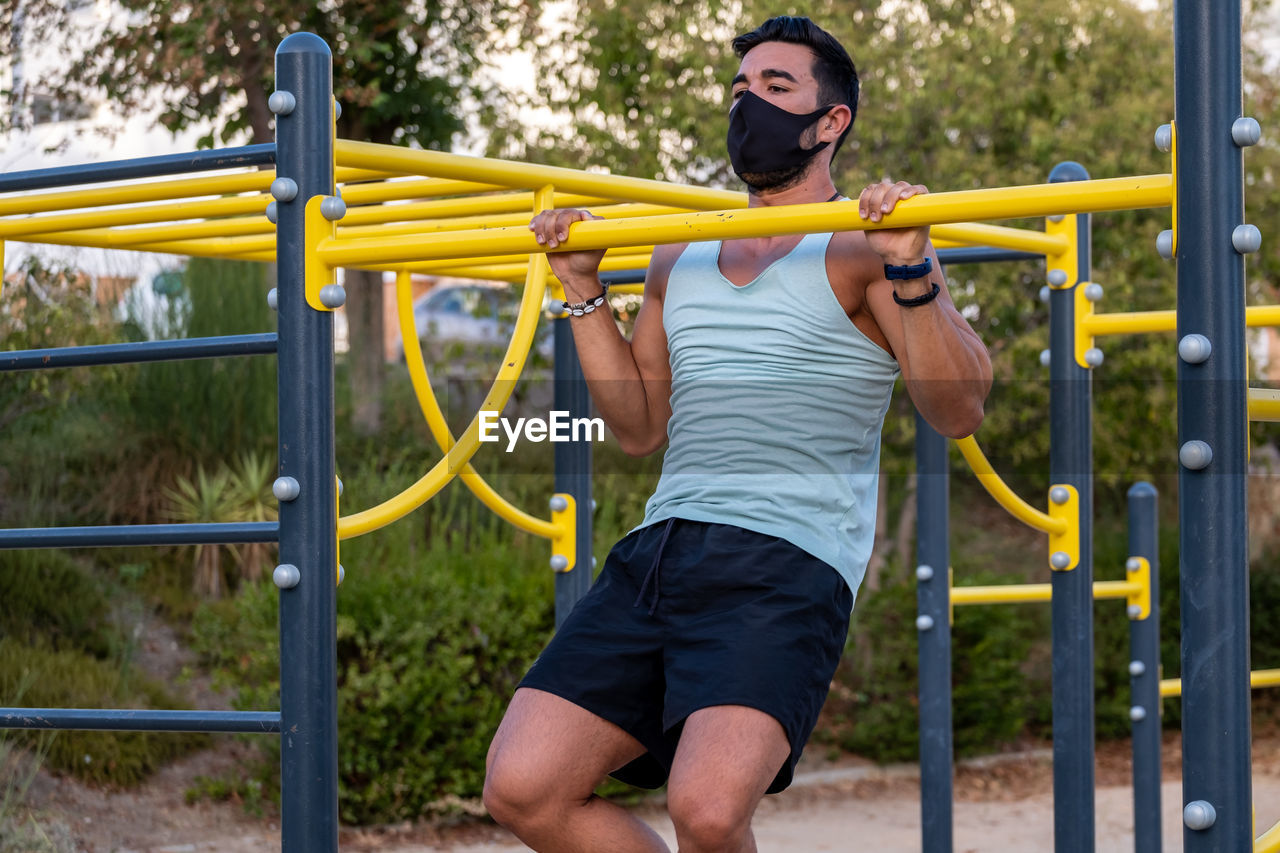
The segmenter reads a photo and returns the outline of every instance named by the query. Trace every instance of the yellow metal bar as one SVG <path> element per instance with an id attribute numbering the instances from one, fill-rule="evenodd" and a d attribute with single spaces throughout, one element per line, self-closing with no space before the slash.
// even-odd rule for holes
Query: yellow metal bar
<path id="1" fill-rule="evenodd" d="M 1085 332 L 1095 336 L 1172 331 L 1176 331 L 1176 312 L 1172 310 L 1160 311 L 1095 313 L 1084 320 Z M 1280 305 L 1246 306 L 1246 325 L 1251 328 L 1280 326 Z"/>
<path id="2" fill-rule="evenodd" d="M 517 283 L 523 280 L 527 272 L 528 264 L 523 261 L 515 263 L 488 265 L 468 265 L 463 261 L 450 265 L 439 262 L 426 262 L 422 264 L 409 264 L 404 267 L 414 272 Z M 601 263 L 600 270 L 604 272 L 647 269 L 651 256 L 642 254 L 607 256 Z M 611 293 L 628 293 L 626 286 L 615 286 L 610 288 Z M 558 285 L 559 281 L 552 276 L 549 280 Z M 642 293 L 642 287 L 631 292 Z"/>
<path id="3" fill-rule="evenodd" d="M 424 219 L 446 219 L 463 216 L 486 216 L 521 211 L 526 227 L 532 216 L 530 212 L 535 194 L 529 192 L 434 200 L 392 205 L 372 205 L 348 209 L 342 221 L 351 226 L 388 222 L 397 222 Z M 598 196 L 587 196 L 575 195 L 560 198 L 566 207 L 580 207 L 611 203 L 609 199 Z"/>
<path id="4" fill-rule="evenodd" d="M 342 196 L 348 205 L 359 205 L 453 195 L 473 194 L 506 190 L 505 186 L 467 181 L 443 180 L 432 178 L 413 178 L 407 179 L 354 184 L 342 187 Z"/>
<path id="5" fill-rule="evenodd" d="M 520 213 L 459 217 L 435 221 L 416 221 L 353 225 L 347 217 L 337 223 L 339 240 L 362 237 L 466 230 L 470 229 L 527 226 L 531 218 L 530 213 L 526 211 Z M 592 206 L 591 213 L 606 218 L 615 218 L 659 215 L 689 212 L 688 209 L 646 204 L 609 204 L 604 206 Z"/>
<path id="6" fill-rule="evenodd" d="M 10 238 L 57 232 L 147 224 L 209 219 L 218 217 L 259 214 L 265 223 L 265 209 L 271 197 L 263 195 L 253 195 L 128 207 L 112 207 L 72 213 L 42 214 L 24 217 L 11 217 L 0 220 L 0 234 Z M 38 243 L 38 236 L 30 241 Z"/>
<path id="7" fill-rule="evenodd" d="M 974 219 L 1039 216 L 1082 208 L 1092 211 L 1142 208 L 1168 204 L 1169 176 L 1163 175 L 921 195 L 907 200 L 877 224 L 860 219 L 856 205 L 838 202 L 705 212 L 674 216 L 579 222 L 573 226 L 568 248 L 580 250 L 829 231 L 863 230 L 958 222 Z M 443 234 L 423 234 L 349 241 L 328 241 L 319 248 L 327 264 L 339 266 L 473 256 L 483 254 L 518 254 L 545 252 L 527 229 L 518 227 Z M 674 199 L 659 199 L 660 203 L 681 203 Z"/>
<path id="8" fill-rule="evenodd" d="M 1251 388 L 1248 391 L 1248 416 L 1251 421 L 1276 422 L 1280 421 L 1280 389 Z"/>
<path id="9" fill-rule="evenodd" d="M 1086 369 L 1092 368 L 1086 360 L 1086 354 L 1094 345 L 1094 338 L 1088 331 L 1087 321 L 1094 313 L 1094 303 L 1086 297 L 1086 289 L 1089 283 L 1081 280 L 1074 289 L 1074 311 L 1075 321 L 1074 348 L 1074 357 L 1079 367 Z"/>
<path id="10" fill-rule="evenodd" d="M 411 277 L 407 270 L 397 273 L 396 296 L 400 331 L 411 382 L 425 420 L 437 444 L 447 453 L 456 443 L 430 383 L 414 318 Z M 528 514 L 511 504 L 489 485 L 468 461 L 458 476 L 480 501 L 497 515 L 519 528 L 544 538 L 553 539 L 559 531 L 556 525 Z"/>
<path id="11" fill-rule="evenodd" d="M 1049 602 L 1052 597 L 1052 584 L 1010 584 L 979 586 L 967 586 L 953 587 L 951 591 L 951 604 L 956 605 L 966 605 Z M 1099 600 L 1125 598 L 1141 589 L 1139 584 L 1123 581 L 1095 581 L 1093 585 L 1094 598 Z"/>
<path id="12" fill-rule="evenodd" d="M 100 187 L 35 194 L 29 193 L 7 198 L 0 198 L 0 216 L 27 214 L 102 206 L 130 204 L 205 196 L 229 195 L 247 192 L 265 192 L 274 178 L 274 171 L 253 172 L 185 179 L 174 181 L 135 183 L 123 186 Z"/>
<path id="13" fill-rule="evenodd" d="M 89 241 L 103 248 L 130 248 L 136 246 L 176 241 L 201 240 L 212 238 L 269 234 L 275 234 L 275 225 L 262 216 L 206 220 L 160 225 L 113 228 L 86 229 L 74 232 L 53 232 L 36 235 L 30 242 L 44 242 L 72 238 Z"/>
<path id="14" fill-rule="evenodd" d="M 954 441 L 979 480 L 996 501 L 1016 518 L 1035 529 L 1048 533 L 1065 533 L 1067 529 L 1067 522 L 1055 518 L 1033 507 L 1013 492 L 994 470 L 972 436 Z"/>
<path id="15" fill-rule="evenodd" d="M 475 258 L 441 261 L 429 261 L 407 265 L 403 267 L 419 273 L 444 273 L 448 271 L 460 269 L 495 269 L 505 267 L 522 273 L 531 259 L 529 256 L 511 255 L 501 255 Z M 652 247 L 641 247 L 637 249 L 625 249 L 607 253 L 601 264 L 601 269 L 605 271 L 617 269 L 632 269 L 637 264 L 646 267 L 652 254 Z M 533 259 L 540 259 L 541 255 L 534 255 Z"/>
<path id="16" fill-rule="evenodd" d="M 1250 677 L 1250 686 L 1254 689 L 1280 686 L 1280 669 L 1252 671 Z M 1162 679 L 1160 683 L 1160 694 L 1162 698 L 1176 697 L 1181 696 L 1182 688 L 1182 681 L 1179 677 L 1169 679 Z"/>
<path id="17" fill-rule="evenodd" d="M 1253 847 L 1254 853 L 1280 853 L 1280 823 L 1279 821 L 1261 836 L 1256 839 Z"/>
<path id="18" fill-rule="evenodd" d="M 340 140 L 336 144 L 336 161 L 341 165 L 371 168 L 384 168 L 448 179 L 476 181 L 518 188 L 528 188 L 554 184 L 559 192 L 605 195 L 620 200 L 655 203 L 702 209 L 745 206 L 745 196 L 738 192 L 670 184 L 658 181 L 592 173 L 572 169 L 473 157 L 437 151 L 416 150 L 395 146 Z"/>
<path id="19" fill-rule="evenodd" d="M 479 447 L 479 413 L 477 413 L 458 440 L 432 469 L 404 492 L 377 506 L 354 515 L 339 519 L 339 535 L 344 539 L 362 535 L 391 523 L 419 507 L 445 486 L 470 459 Z M 515 329 L 494 381 L 480 407 L 480 411 L 501 411 L 510 397 L 528 356 L 533 341 L 547 282 L 547 263 L 530 264 Z M 548 186 L 539 192 L 535 202 L 547 206 L 552 202 L 552 189 Z"/>
<path id="20" fill-rule="evenodd" d="M 961 224 L 939 225 L 931 230 L 931 237 L 936 247 L 944 241 L 949 244 L 985 246 L 1050 255 L 1066 251 L 1067 242 L 1065 237 L 1036 231 L 979 223 L 959 223 Z"/>

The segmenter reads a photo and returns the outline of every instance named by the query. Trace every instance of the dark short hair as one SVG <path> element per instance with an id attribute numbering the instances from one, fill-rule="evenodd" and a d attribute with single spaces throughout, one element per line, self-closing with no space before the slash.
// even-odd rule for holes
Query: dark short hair
<path id="1" fill-rule="evenodd" d="M 846 104 L 851 110 L 851 123 L 834 146 L 833 153 L 838 150 L 852 128 L 858 105 L 859 81 L 854 63 L 846 50 L 832 35 L 816 25 L 808 17 L 778 16 L 768 20 L 752 31 L 738 36 L 731 41 L 734 52 L 740 59 L 758 45 L 769 42 L 786 42 L 808 47 L 814 54 L 813 72 L 819 88 L 818 97 L 820 105 Z"/>

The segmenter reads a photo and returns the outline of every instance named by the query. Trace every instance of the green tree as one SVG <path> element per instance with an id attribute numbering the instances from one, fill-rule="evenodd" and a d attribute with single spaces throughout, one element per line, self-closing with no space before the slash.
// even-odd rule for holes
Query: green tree
<path id="1" fill-rule="evenodd" d="M 1155 129 L 1173 117 L 1172 11 L 1168 0 L 1151 9 L 1112 0 L 1074 0 L 1050 5 L 1028 0 L 818 1 L 793 9 L 753 0 L 731 3 L 719 0 L 575 0 L 564 14 L 562 33 L 541 35 L 536 102 L 572 124 L 573 133 L 506 126 L 493 139 L 493 151 L 515 154 L 538 149 L 559 163 L 591 162 L 619 172 L 740 188 L 725 154 L 729 82 L 738 65 L 729 41 L 775 13 L 807 14 L 845 43 L 859 68 L 863 89 L 855 128 L 835 162 L 837 186 L 850 195 L 887 176 L 922 181 L 935 192 L 1044 182 L 1056 162 L 1076 159 L 1096 178 L 1168 172 L 1170 160 L 1151 143 Z M 997 468 L 1042 488 L 1047 464 L 1047 376 L 1038 359 L 1048 340 L 1047 309 L 1038 299 L 1044 265 L 1029 263 L 949 267 L 953 295 L 992 351 L 997 383 L 980 438 L 992 451 Z M 1096 372 L 1096 470 L 1123 495 L 1122 484 L 1174 470 L 1174 360 L 1169 336 L 1103 338 L 1106 364 Z M 1104 312 L 1174 307 L 1174 268 L 1153 249 L 1157 233 L 1171 225 L 1168 209 L 1094 216 L 1094 279 L 1105 286 Z M 1274 126 L 1280 97 L 1258 35 L 1270 3 L 1251 3 L 1246 29 L 1247 106 L 1265 128 Z M 1275 144 L 1267 140 L 1247 152 L 1248 218 L 1269 235 L 1280 232 Z M 905 394 L 898 394 L 886 428 L 886 465 L 910 469 L 911 406 Z M 1250 259 L 1250 287 L 1254 298 L 1274 302 L 1275 243 L 1269 241 L 1263 254 Z"/>
<path id="2" fill-rule="evenodd" d="M 122 115 L 157 109 L 159 122 L 174 133 L 191 128 L 209 128 L 201 143 L 271 142 L 274 130 L 266 99 L 273 89 L 274 50 L 291 31 L 310 31 L 323 38 L 334 52 L 334 93 L 343 108 L 338 127 L 339 137 L 443 149 L 465 128 L 465 115 L 500 110 L 506 96 L 489 71 L 492 59 L 533 30 L 539 5 L 518 0 L 455 0 L 404 4 L 346 0 L 322 4 L 300 4 L 271 0 L 228 0 L 213 5 L 182 0 L 117 0 L 121 12 L 102 25 L 65 12 L 73 4 L 36 0 L 4 0 L 8 13 L 0 30 L 6 45 L 39 39 L 64 50 L 69 59 L 63 75 L 43 82 L 66 99 L 105 96 Z M 353 361 L 354 426 L 363 433 L 376 431 L 380 423 L 384 367 L 381 277 L 376 273 L 349 271 L 347 308 Z"/>

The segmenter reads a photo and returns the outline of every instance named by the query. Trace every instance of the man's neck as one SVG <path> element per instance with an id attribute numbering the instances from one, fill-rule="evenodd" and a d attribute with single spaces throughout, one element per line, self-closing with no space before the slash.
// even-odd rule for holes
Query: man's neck
<path id="1" fill-rule="evenodd" d="M 815 169 L 798 183 L 776 192 L 771 191 L 763 193 L 750 192 L 748 206 L 754 207 L 827 202 L 836 191 L 828 169 Z"/>

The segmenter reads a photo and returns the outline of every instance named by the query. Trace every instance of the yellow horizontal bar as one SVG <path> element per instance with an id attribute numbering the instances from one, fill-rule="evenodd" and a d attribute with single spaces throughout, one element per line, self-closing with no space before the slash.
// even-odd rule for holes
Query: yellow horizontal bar
<path id="1" fill-rule="evenodd" d="M 274 171 L 254 171 L 256 172 L 131 184 L 124 186 L 98 187 L 36 194 L 32 193 L 0 199 L 0 216 L 138 203 L 204 196 L 266 191 L 274 178 Z"/>
<path id="2" fill-rule="evenodd" d="M 392 267 L 370 267 L 375 269 L 382 268 L 402 268 L 415 272 L 487 280 L 517 282 L 524 279 L 528 266 L 527 262 L 517 263 L 485 265 L 467 265 L 457 262 L 453 265 L 439 262 L 428 262 Z M 633 255 L 607 255 L 600 267 L 601 272 L 640 270 L 647 269 L 651 256 L 643 254 Z M 627 292 L 623 287 L 611 287 L 610 291 L 614 293 Z M 550 280 L 559 283 L 553 275 Z"/>
<path id="3" fill-rule="evenodd" d="M 522 211 L 525 226 L 532 217 L 533 193 L 505 193 L 498 195 L 487 195 L 416 202 L 393 205 L 373 205 L 349 208 L 341 221 L 350 226 L 428 219 L 444 219 L 463 216 L 487 216 Z M 594 196 L 571 195 L 557 198 L 566 207 L 584 207 L 599 204 L 608 204 L 609 200 Z"/>
<path id="4" fill-rule="evenodd" d="M 1173 309 L 1160 311 L 1095 313 L 1085 318 L 1082 322 L 1086 333 L 1094 336 L 1176 331 L 1176 313 Z M 1280 306 L 1250 306 L 1246 308 L 1246 326 L 1253 327 L 1280 326 Z"/>
<path id="5" fill-rule="evenodd" d="M 953 587 L 951 591 L 951 604 L 956 605 L 963 605 L 1048 602 L 1052 597 L 1052 584 L 1004 584 L 984 586 L 965 586 Z M 1093 587 L 1094 598 L 1099 600 L 1126 598 L 1129 594 L 1140 590 L 1139 584 L 1122 581 L 1095 581 Z"/>
<path id="6" fill-rule="evenodd" d="M 1250 421 L 1269 422 L 1280 422 L 1280 389 L 1248 388 L 1248 416 Z"/>
<path id="7" fill-rule="evenodd" d="M 1250 686 L 1254 689 L 1280 686 L 1280 669 L 1252 671 L 1250 675 Z M 1177 697 L 1182 695 L 1182 681 L 1179 677 L 1169 679 L 1162 679 L 1160 683 L 1160 694 L 1162 698 Z"/>
<path id="8" fill-rule="evenodd" d="M 86 229 L 184 221 L 257 214 L 261 214 L 265 223 L 265 209 L 271 197 L 260 194 L 251 196 L 239 196 L 120 208 L 111 208 L 65 214 L 48 214 L 0 219 L 0 234 L 11 238 L 22 234 L 25 242 L 42 242 L 39 235 L 47 233 Z"/>
<path id="9" fill-rule="evenodd" d="M 1044 532 L 1060 534 L 1065 532 L 1067 527 L 1066 523 L 1034 508 L 1011 490 L 994 470 L 972 436 L 954 441 L 956 445 L 981 483 L 998 503 L 1016 518 L 1031 527 Z"/>
<path id="10" fill-rule="evenodd" d="M 345 218 L 338 223 L 339 240 L 362 237 L 466 230 L 470 229 L 527 226 L 532 217 L 529 211 L 520 213 L 460 217 L 428 222 L 395 222 L 363 225 L 353 225 Z M 685 209 L 658 205 L 640 204 L 612 204 L 603 206 L 592 206 L 591 213 L 606 218 L 616 218 L 689 212 Z"/>
<path id="11" fill-rule="evenodd" d="M 1152 176 L 918 195 L 904 202 L 877 224 L 860 219 L 856 205 L 838 202 L 705 212 L 673 216 L 582 222 L 573 225 L 568 247 L 579 250 L 831 231 L 861 230 L 959 222 L 975 219 L 1024 217 L 1074 212 L 1141 208 L 1168 204 L 1171 183 L 1168 175 Z M 330 267 L 497 254 L 536 253 L 546 251 L 525 227 L 442 234 L 425 234 L 346 241 L 324 241 L 318 251 Z"/>
<path id="12" fill-rule="evenodd" d="M 603 195 L 620 200 L 655 203 L 702 209 L 746 206 L 745 195 L 738 192 L 680 185 L 644 179 L 593 173 L 573 169 L 515 162 L 338 139 L 335 150 L 336 160 L 341 165 L 374 168 L 388 168 L 435 177 L 498 184 L 515 188 L 529 188 L 552 184 L 558 192 Z"/>
<path id="13" fill-rule="evenodd" d="M 507 190 L 506 186 L 468 181 L 444 180 L 432 178 L 414 178 L 405 180 L 392 180 L 373 183 L 361 183 L 342 187 L 342 195 L 348 205 L 361 205 L 393 201 L 429 198 L 453 195 L 464 195 Z"/>
<path id="14" fill-rule="evenodd" d="M 1063 236 L 1046 234 L 1042 232 L 980 223 L 962 223 L 946 225 L 938 225 L 930 231 L 936 247 L 943 240 L 959 245 L 984 246 L 1049 255 L 1061 253 L 1066 250 L 1068 241 Z"/>

